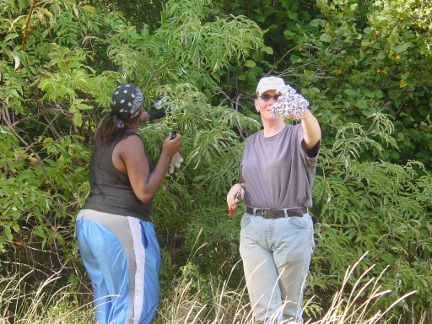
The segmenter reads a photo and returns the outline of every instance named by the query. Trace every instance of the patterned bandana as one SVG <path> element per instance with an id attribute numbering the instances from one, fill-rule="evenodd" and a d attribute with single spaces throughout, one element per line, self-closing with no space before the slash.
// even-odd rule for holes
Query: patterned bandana
<path id="1" fill-rule="evenodd" d="M 136 85 L 129 83 L 117 86 L 112 96 L 112 101 L 111 112 L 113 113 L 121 119 L 124 117 L 134 118 L 139 114 L 140 110 L 143 105 L 143 95 L 140 89 Z"/>

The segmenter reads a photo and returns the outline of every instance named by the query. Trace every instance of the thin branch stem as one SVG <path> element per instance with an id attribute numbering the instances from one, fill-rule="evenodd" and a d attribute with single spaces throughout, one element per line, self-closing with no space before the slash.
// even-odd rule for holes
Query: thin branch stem
<path id="1" fill-rule="evenodd" d="M 21 50 L 24 50 L 25 48 L 26 41 L 28 32 L 29 25 L 34 9 L 38 2 L 38 0 L 33 0 L 33 2 L 30 8 L 30 10 L 27 16 L 26 22 L 25 26 L 23 30 L 23 38 L 21 46 Z"/>

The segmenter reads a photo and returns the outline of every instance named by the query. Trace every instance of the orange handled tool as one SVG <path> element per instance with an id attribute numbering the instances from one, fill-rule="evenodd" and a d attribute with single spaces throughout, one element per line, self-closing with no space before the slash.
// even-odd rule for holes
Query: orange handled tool
<path id="1" fill-rule="evenodd" d="M 229 208 L 228 215 L 229 216 L 231 217 L 234 211 L 234 210 L 232 207 L 230 210 Z M 237 203 L 238 201 L 238 199 L 240 195 L 240 191 L 236 194 L 235 199 Z"/>

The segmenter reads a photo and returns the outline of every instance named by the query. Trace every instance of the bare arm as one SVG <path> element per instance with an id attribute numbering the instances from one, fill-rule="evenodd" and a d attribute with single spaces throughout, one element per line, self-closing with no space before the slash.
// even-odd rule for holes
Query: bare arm
<path id="1" fill-rule="evenodd" d="M 310 110 L 306 110 L 306 112 L 300 117 L 302 125 L 304 132 L 304 140 L 305 148 L 308 149 L 312 149 L 321 139 L 321 129 L 319 123 L 315 117 L 311 112 Z"/>
<path id="2" fill-rule="evenodd" d="M 117 144 L 113 152 L 113 162 L 116 168 L 122 172 L 126 172 L 128 176 L 135 194 L 141 201 L 148 202 L 152 198 L 159 188 L 166 173 L 168 164 L 172 156 L 179 150 L 182 137 L 178 133 L 175 139 L 170 140 L 170 135 L 164 140 L 160 157 L 154 169 L 150 174 L 149 166 L 142 140 L 137 136 L 130 136 Z"/>

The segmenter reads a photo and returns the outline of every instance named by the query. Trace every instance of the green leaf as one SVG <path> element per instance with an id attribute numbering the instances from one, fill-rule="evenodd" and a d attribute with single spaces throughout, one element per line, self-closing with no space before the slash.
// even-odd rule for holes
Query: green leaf
<path id="1" fill-rule="evenodd" d="M 405 43 L 400 45 L 394 46 L 392 46 L 392 50 L 399 54 L 405 52 L 410 46 L 410 44 L 409 43 Z"/>
<path id="2" fill-rule="evenodd" d="M 327 33 L 323 33 L 320 38 L 320 40 L 324 42 L 329 43 L 333 42 L 333 38 L 328 35 Z"/>
<path id="3" fill-rule="evenodd" d="M 304 74 L 308 77 L 313 77 L 315 75 L 315 71 L 305 69 L 304 72 Z"/>
<path id="4" fill-rule="evenodd" d="M 45 238 L 45 232 L 44 227 L 40 226 L 36 226 L 34 227 L 32 232 L 39 237 L 44 238 Z"/>
<path id="5" fill-rule="evenodd" d="M 382 254 L 381 257 L 384 261 L 390 265 L 394 265 L 395 263 L 396 258 L 391 254 L 386 252 Z"/>
<path id="6" fill-rule="evenodd" d="M 82 114 L 79 112 L 75 112 L 73 118 L 74 124 L 78 126 L 79 127 L 83 126 L 82 125 Z"/>
<path id="7" fill-rule="evenodd" d="M 13 241 L 13 237 L 10 227 L 6 226 L 3 227 L 4 233 L 4 234 L 9 242 L 12 242 Z"/>
<path id="8" fill-rule="evenodd" d="M 315 19 L 311 20 L 309 24 L 312 26 L 316 27 L 320 25 L 321 21 L 321 19 Z"/>
<path id="9" fill-rule="evenodd" d="M 256 65 L 255 61 L 251 60 L 247 60 L 245 63 L 245 66 L 252 68 L 256 66 Z"/>

